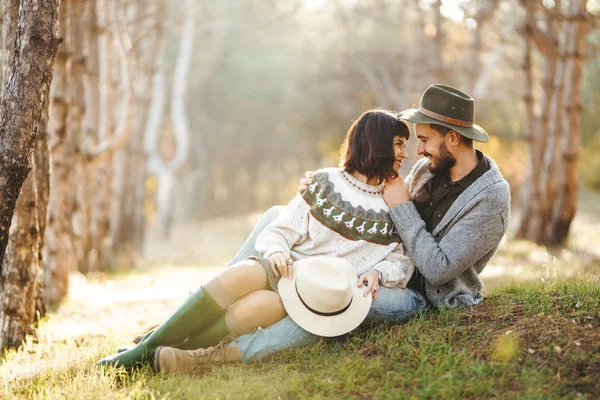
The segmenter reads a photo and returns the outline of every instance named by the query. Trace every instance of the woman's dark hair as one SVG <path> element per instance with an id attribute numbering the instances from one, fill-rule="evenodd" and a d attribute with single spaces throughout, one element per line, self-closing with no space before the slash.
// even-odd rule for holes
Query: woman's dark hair
<path id="1" fill-rule="evenodd" d="M 352 125 L 349 129 L 341 149 L 341 163 L 344 169 L 349 172 L 357 171 L 369 179 L 376 178 L 381 182 L 389 178 L 395 178 L 399 175 L 393 170 L 395 158 L 393 143 L 394 137 L 399 136 L 408 139 L 410 134 L 407 125 L 389 111 L 380 109 L 365 111 Z"/>

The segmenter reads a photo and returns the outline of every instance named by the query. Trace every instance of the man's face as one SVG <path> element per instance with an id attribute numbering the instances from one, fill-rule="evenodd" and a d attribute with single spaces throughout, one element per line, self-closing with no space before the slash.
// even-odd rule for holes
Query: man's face
<path id="1" fill-rule="evenodd" d="M 456 159 L 448 149 L 445 142 L 449 135 L 443 136 L 432 128 L 427 124 L 416 124 L 416 135 L 419 141 L 417 148 L 417 155 L 427 157 L 430 160 L 429 171 L 435 174 L 442 173 L 447 173 L 452 166 L 456 163 Z"/>

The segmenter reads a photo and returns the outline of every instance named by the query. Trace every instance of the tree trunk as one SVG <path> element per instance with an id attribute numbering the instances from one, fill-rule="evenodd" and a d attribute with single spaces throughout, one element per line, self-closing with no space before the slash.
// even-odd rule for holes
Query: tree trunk
<path id="1" fill-rule="evenodd" d="M 12 66 L 2 98 L 0 112 L 0 200 L 0 253 L 2 306 L 3 310 L 2 325 L 3 345 L 14 346 L 19 345 L 29 330 L 34 317 L 35 307 L 36 275 L 40 273 L 36 257 L 39 247 L 39 242 L 31 242 L 32 232 L 26 232 L 37 220 L 35 204 L 20 202 L 19 206 L 30 207 L 29 220 L 22 220 L 17 213 L 19 226 L 13 227 L 28 236 L 6 259 L 28 257 L 31 261 L 24 263 L 4 262 L 11 224 L 20 190 L 31 168 L 30 156 L 34 147 L 36 134 L 51 82 L 53 65 L 60 41 L 58 37 L 58 0 L 22 0 L 19 11 L 18 24 Z M 23 193 L 31 199 L 35 197 L 35 187 L 28 183 L 23 188 Z"/>
<path id="2" fill-rule="evenodd" d="M 434 22 L 436 30 L 434 38 L 433 55 L 433 72 L 437 82 L 446 82 L 446 69 L 444 63 L 443 51 L 444 49 L 444 35 L 442 31 L 443 25 L 443 18 L 441 12 L 442 2 L 441 0 L 437 0 L 435 5 L 433 6 L 434 12 Z"/>
<path id="3" fill-rule="evenodd" d="M 83 122 L 82 137 L 82 145 L 83 153 L 87 155 L 87 149 L 98 141 L 99 114 L 98 109 L 99 87 L 98 62 L 98 29 L 96 17 L 97 0 L 89 0 L 87 4 L 87 20 L 83 27 L 83 50 L 86 63 L 86 78 L 84 82 L 85 100 L 86 108 Z M 92 246 L 92 211 L 96 190 L 94 183 L 96 179 L 96 165 L 84 155 L 79 188 L 79 206 L 78 221 L 80 241 L 79 271 L 85 273 L 94 269 L 95 252 Z"/>
<path id="4" fill-rule="evenodd" d="M 165 88 L 162 53 L 157 60 L 157 70 L 153 82 L 153 98 L 151 108 L 151 117 L 148 121 L 145 142 L 145 147 L 149 160 L 149 171 L 157 177 L 157 185 L 156 200 L 161 236 L 168 239 L 173 219 L 172 201 L 172 193 L 175 186 L 176 174 L 184 164 L 189 154 L 189 128 L 187 116 L 184 105 L 187 77 L 191 61 L 191 57 L 194 34 L 194 15 L 191 2 L 189 2 L 190 7 L 186 9 L 186 17 L 181 35 L 180 50 L 174 74 L 174 81 L 171 96 L 171 112 L 174 131 L 174 137 L 176 144 L 176 152 L 173 158 L 167 162 L 162 157 L 159 150 L 158 136 L 162 123 L 163 111 L 165 99 Z"/>
<path id="5" fill-rule="evenodd" d="M 530 158 L 526 182 L 523 192 L 523 215 L 517 236 L 540 244 L 553 246 L 562 244 L 566 241 L 570 224 L 575 214 L 577 181 L 576 158 L 581 128 L 581 57 L 585 50 L 585 37 L 589 30 L 585 0 L 573 0 L 568 2 L 568 10 L 564 11 L 561 3 L 557 2 L 555 9 L 550 12 L 539 4 L 522 0 L 521 4 L 526 11 L 526 23 L 523 32 L 526 40 L 534 44 L 542 57 L 545 67 L 540 108 L 540 118 L 534 115 L 532 109 L 534 103 L 526 104 L 529 135 L 529 150 Z M 535 24 L 535 10 L 546 12 L 546 27 L 543 31 Z M 526 74 L 526 86 L 530 93 L 524 98 L 533 99 L 530 74 Z"/>
<path id="6" fill-rule="evenodd" d="M 562 119 L 564 135 L 564 139 L 560 145 L 560 156 L 564 164 L 564 177 L 559 188 L 559 195 L 552 214 L 551 239 L 556 243 L 564 243 L 567 239 L 570 226 L 576 211 L 578 179 L 577 170 L 577 158 L 580 142 L 582 111 L 582 91 L 581 86 L 583 62 L 585 51 L 587 33 L 590 31 L 590 26 L 584 17 L 586 12 L 586 0 L 572 0 L 569 4 L 568 16 L 572 19 L 568 27 L 568 39 L 566 47 L 566 74 L 568 81 L 568 85 L 565 91 L 566 104 L 563 112 L 558 112 L 567 118 Z"/>
<path id="7" fill-rule="evenodd" d="M 27 335 L 32 332 L 32 325 L 34 321 L 39 281 L 38 277 L 42 274 L 38 258 L 39 244 L 39 232 L 37 208 L 37 198 L 35 174 L 36 162 L 32 161 L 33 172 L 29 174 L 22 187 L 21 193 L 17 201 L 10 232 L 9 243 L 4 257 L 0 288 L 2 302 L 0 327 L 2 340 L 2 348 L 19 348 Z"/>
<path id="8" fill-rule="evenodd" d="M 76 258 L 73 252 L 72 220 L 74 208 L 74 184 L 73 180 L 74 160 L 72 156 L 74 149 L 73 139 L 68 134 L 72 132 L 67 126 L 70 103 L 69 99 L 70 71 L 69 17 L 71 0 L 61 0 L 60 5 L 60 34 L 65 39 L 57 56 L 53 79 L 50 91 L 50 105 L 48 131 L 52 172 L 50 180 L 50 190 L 48 223 L 46 234 L 46 263 L 44 273 L 44 283 L 46 303 L 50 305 L 57 305 L 68 293 L 68 272 L 76 268 Z"/>
<path id="9" fill-rule="evenodd" d="M 128 164 L 127 168 L 129 172 L 126 176 L 125 187 L 122 193 L 121 204 L 121 214 L 113 236 L 114 249 L 118 254 L 139 253 L 143 251 L 144 232 L 145 227 L 144 204 L 146 195 L 145 184 L 146 178 L 147 160 L 143 149 L 145 126 L 148 119 L 151 96 L 147 89 L 151 84 L 155 72 L 156 60 L 162 39 L 163 31 L 163 17 L 166 7 L 166 0 L 150 3 L 143 12 L 156 16 L 144 23 L 133 24 L 123 21 L 125 26 L 133 26 L 135 31 L 129 34 L 134 37 L 143 37 L 135 48 L 136 52 L 135 57 L 131 57 L 135 65 L 136 74 L 131 78 L 135 96 L 135 110 L 131 136 L 128 141 L 126 151 Z"/>
<path id="10" fill-rule="evenodd" d="M 96 8 L 99 31 L 98 41 L 99 53 L 99 80 L 102 84 L 100 85 L 99 118 L 100 122 L 98 128 L 99 146 L 104 146 L 110 139 L 115 128 L 114 117 L 115 99 L 113 65 L 113 36 L 110 29 L 109 10 L 110 4 L 106 2 L 99 1 Z M 92 247 L 96 254 L 95 259 L 96 265 L 93 269 L 107 270 L 110 262 L 110 239 L 109 235 L 110 229 L 110 217 L 112 193 L 113 170 L 112 163 L 113 152 L 102 149 L 95 152 L 92 157 L 97 158 L 101 153 L 105 156 L 94 160 L 97 167 L 97 178 L 95 185 L 98 189 L 95 196 L 94 209 L 92 215 Z M 106 146 L 109 150 L 112 146 Z"/>
<path id="11" fill-rule="evenodd" d="M 45 260 L 44 256 L 45 238 L 48 216 L 48 208 L 50 193 L 50 157 L 48 143 L 49 98 L 47 96 L 43 109 L 36 137 L 36 147 L 34 151 L 35 169 L 35 176 L 37 191 L 37 207 L 39 234 L 37 256 L 39 260 L 39 264 L 42 269 L 41 273 L 37 276 L 38 282 L 38 290 L 35 301 L 35 323 L 46 314 L 46 305 L 43 285 L 44 279 Z"/>
<path id="12" fill-rule="evenodd" d="M 86 111 L 86 97 L 87 63 L 84 45 L 84 29 L 89 22 L 87 14 L 87 0 L 70 0 L 68 18 L 68 41 L 71 55 L 70 62 L 70 78 L 68 88 L 70 103 L 67 118 L 67 136 L 71 141 L 72 152 L 70 155 L 72 170 L 71 204 L 72 208 L 71 223 L 72 254 L 75 264 L 71 266 L 71 270 L 77 269 L 82 263 L 83 254 L 82 241 L 85 229 L 82 223 L 82 205 L 83 201 L 80 195 L 82 190 L 81 185 L 85 182 L 83 162 L 81 149 L 83 137 L 83 122 Z"/>

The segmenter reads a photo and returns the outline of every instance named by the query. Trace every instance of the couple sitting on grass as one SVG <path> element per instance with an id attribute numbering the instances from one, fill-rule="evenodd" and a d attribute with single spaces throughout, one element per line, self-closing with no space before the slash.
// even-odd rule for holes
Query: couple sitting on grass
<path id="1" fill-rule="evenodd" d="M 492 160 L 474 148 L 473 141 L 486 142 L 489 135 L 474 122 L 474 101 L 470 96 L 452 87 L 438 84 L 429 87 L 423 94 L 418 109 L 407 110 L 396 115 L 383 110 L 366 111 L 351 125 L 342 148 L 342 167 L 321 169 L 301 180 L 298 195 L 285 207 L 274 207 L 263 216 L 230 266 L 198 289 L 164 322 L 146 335 L 132 348 L 100 360 L 98 365 L 129 368 L 150 363 L 157 372 L 189 371 L 210 363 L 254 361 L 284 349 L 313 344 L 321 337 L 340 336 L 360 326 L 369 326 L 386 321 L 405 321 L 428 307 L 474 306 L 482 301 L 480 274 L 496 250 L 508 226 L 510 197 L 509 186 Z M 405 147 L 410 132 L 404 121 L 414 123 L 418 143 L 417 154 L 425 157 L 417 163 L 405 182 L 399 175 L 400 165 L 408 157 Z"/>

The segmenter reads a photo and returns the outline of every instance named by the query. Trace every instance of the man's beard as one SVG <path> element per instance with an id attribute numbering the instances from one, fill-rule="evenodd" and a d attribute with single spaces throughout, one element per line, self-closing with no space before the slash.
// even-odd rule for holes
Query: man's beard
<path id="1" fill-rule="evenodd" d="M 448 151 L 444 143 L 442 143 L 439 148 L 439 154 L 434 157 L 429 154 L 431 158 L 429 166 L 429 171 L 434 174 L 449 173 L 449 169 L 455 165 L 456 161 L 455 157 Z M 435 161 L 435 166 L 433 165 L 433 161 Z"/>

